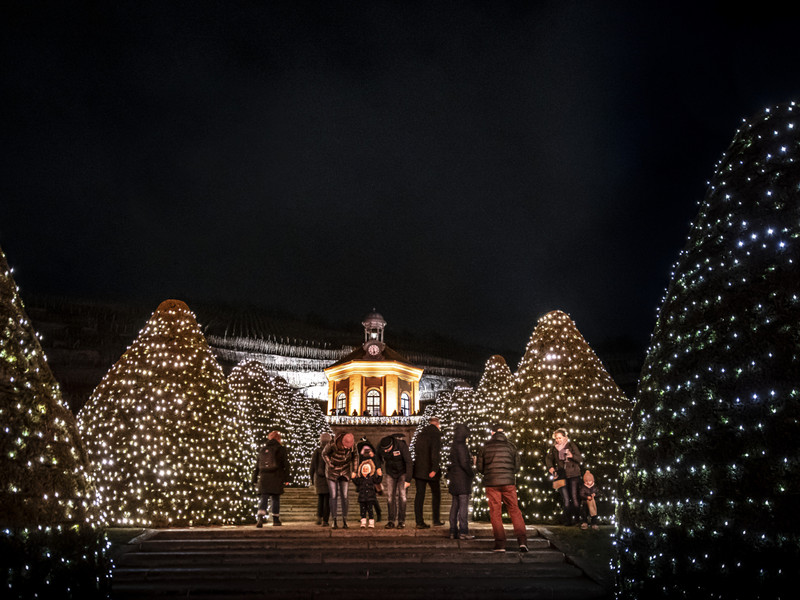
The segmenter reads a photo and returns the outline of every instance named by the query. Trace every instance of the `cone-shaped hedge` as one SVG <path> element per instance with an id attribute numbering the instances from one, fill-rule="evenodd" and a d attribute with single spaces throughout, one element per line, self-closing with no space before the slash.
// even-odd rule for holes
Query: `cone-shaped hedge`
<path id="1" fill-rule="evenodd" d="M 619 462 L 630 415 L 630 403 L 606 371 L 601 362 L 567 314 L 554 310 L 540 318 L 533 332 L 517 373 L 517 404 L 509 412 L 516 431 L 523 466 L 518 488 L 521 508 L 525 517 L 534 521 L 557 520 L 562 512 L 557 494 L 553 490 L 545 465 L 545 455 L 552 441 L 552 432 L 558 428 L 566 429 L 571 440 L 577 444 L 584 458 L 583 467 L 591 470 L 602 491 L 602 499 L 607 505 L 615 500 L 618 481 Z"/>
<path id="2" fill-rule="evenodd" d="M 623 496 L 618 512 L 618 590 L 621 598 L 774 598 L 794 588 L 794 573 L 800 563 L 800 282 L 800 108 L 793 103 L 762 112 L 742 126 L 717 167 L 685 247 L 679 257 L 652 338 L 638 389 L 623 476 Z"/>
<path id="3" fill-rule="evenodd" d="M 514 391 L 514 378 L 504 358 L 499 355 L 494 355 L 487 360 L 482 376 L 471 400 L 465 408 L 464 422 L 469 426 L 471 434 L 469 440 L 470 451 L 475 456 L 491 434 L 491 427 L 497 424 L 502 424 L 510 441 L 517 443 L 517 429 L 509 418 L 508 407 L 510 398 Z M 472 491 L 472 514 L 475 519 L 488 519 L 488 504 L 480 476 L 475 478 Z"/>
<path id="4" fill-rule="evenodd" d="M 52 597 L 65 598 L 87 598 L 106 597 L 108 590 L 110 564 L 106 555 L 106 544 L 89 475 L 89 461 L 81 444 L 75 419 L 65 404 L 24 308 L 4 255 L 0 249 L 0 420 L 2 427 L 0 439 L 0 558 L 2 563 L 3 589 L 14 598 Z"/>
<path id="5" fill-rule="evenodd" d="M 283 379 L 270 374 L 263 364 L 255 360 L 248 360 L 236 366 L 228 377 L 232 392 L 240 406 L 250 442 L 248 468 L 255 468 L 257 447 L 266 442 L 268 434 L 274 430 L 281 432 L 282 442 L 286 447 L 290 466 L 289 483 L 293 485 L 307 485 L 311 457 L 318 444 L 319 434 L 331 431 L 322 412 L 317 404 L 292 387 Z"/>
<path id="6" fill-rule="evenodd" d="M 100 495 L 109 521 L 116 525 L 158 526 L 241 523 L 252 508 L 245 500 L 250 461 L 245 449 L 247 442 L 237 403 L 231 400 L 227 381 L 201 332 L 194 315 L 182 301 L 168 300 L 161 303 L 132 344 L 103 379 L 79 414 L 79 424 L 95 474 Z"/>

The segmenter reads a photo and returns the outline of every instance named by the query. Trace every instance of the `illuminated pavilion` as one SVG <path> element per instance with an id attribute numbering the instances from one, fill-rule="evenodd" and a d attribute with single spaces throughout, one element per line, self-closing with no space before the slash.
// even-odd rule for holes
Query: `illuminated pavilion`
<path id="1" fill-rule="evenodd" d="M 385 319 L 374 310 L 363 319 L 364 341 L 360 347 L 324 370 L 328 383 L 328 414 L 349 415 L 390 416 L 409 416 L 419 411 L 419 383 L 424 370 L 413 365 L 404 357 L 384 343 Z"/>

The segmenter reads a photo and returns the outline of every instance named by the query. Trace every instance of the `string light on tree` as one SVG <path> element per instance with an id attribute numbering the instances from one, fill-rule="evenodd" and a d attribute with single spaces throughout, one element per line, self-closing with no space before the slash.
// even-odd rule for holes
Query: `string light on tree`
<path id="1" fill-rule="evenodd" d="M 91 483 L 89 461 L 80 439 L 74 417 L 64 402 L 59 388 L 47 363 L 37 336 L 27 316 L 4 254 L 0 249 L 0 441 L 0 558 L 2 562 L 3 590 L 15 598 L 107 598 L 110 578 L 110 563 L 107 556 L 107 544 Z"/>
<path id="2" fill-rule="evenodd" d="M 495 354 L 486 363 L 481 379 L 469 402 L 465 404 L 464 418 L 470 429 L 469 447 L 472 455 L 476 455 L 491 434 L 491 427 L 498 423 L 504 425 L 507 436 L 512 442 L 517 443 L 517 426 L 510 420 L 508 411 L 509 403 L 514 391 L 514 378 L 504 358 Z M 482 479 L 479 475 L 474 481 L 472 493 L 472 514 L 475 519 L 488 519 L 488 504 L 482 483 Z"/>
<path id="3" fill-rule="evenodd" d="M 562 511 L 557 494 L 553 490 L 545 465 L 545 455 L 552 441 L 552 432 L 558 428 L 566 429 L 571 440 L 577 444 L 584 457 L 583 467 L 591 470 L 604 492 L 604 502 L 614 502 L 618 481 L 620 447 L 629 422 L 630 404 L 568 315 L 561 311 L 553 311 L 540 318 L 532 334 L 516 375 L 517 391 L 509 414 L 522 456 L 522 467 L 517 486 L 521 509 L 526 518 L 538 522 L 558 519 Z"/>
<path id="4" fill-rule="evenodd" d="M 311 457 L 318 444 L 319 434 L 331 431 L 322 412 L 316 403 L 288 384 L 284 379 L 272 375 L 264 365 L 256 360 L 247 360 L 232 369 L 229 379 L 232 392 L 242 412 L 242 417 L 248 428 L 249 459 L 248 466 L 254 465 L 257 448 L 266 442 L 269 432 L 275 430 L 282 432 L 282 442 L 286 446 L 290 467 L 290 484 L 303 486 L 307 484 Z"/>
<path id="5" fill-rule="evenodd" d="M 800 445 L 800 280 L 797 276 L 800 247 L 800 107 L 792 103 L 765 110 L 742 125 L 719 163 L 675 268 L 657 321 L 641 377 L 623 467 L 623 494 L 618 510 L 618 597 L 623 598 L 775 598 L 795 587 L 794 572 L 800 562 Z"/>
<path id="6" fill-rule="evenodd" d="M 252 459 L 247 447 L 248 439 L 238 403 L 232 402 L 226 379 L 201 332 L 194 315 L 182 301 L 168 300 L 161 303 L 129 348 L 105 376 L 79 414 L 79 424 L 96 477 L 98 489 L 109 522 L 118 526 L 155 526 L 240 523 L 247 519 L 252 507 L 247 503 L 245 486 L 249 479 Z"/>

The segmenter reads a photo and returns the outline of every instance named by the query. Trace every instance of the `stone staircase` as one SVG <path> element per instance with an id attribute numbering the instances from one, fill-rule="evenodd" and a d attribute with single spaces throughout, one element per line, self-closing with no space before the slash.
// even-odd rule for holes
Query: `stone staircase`
<path id="1" fill-rule="evenodd" d="M 530 553 L 519 553 L 513 535 L 509 537 L 507 553 L 492 552 L 493 540 L 489 523 L 471 523 L 474 540 L 449 540 L 447 528 L 415 529 L 412 507 L 408 527 L 403 530 L 385 530 L 382 522 L 374 529 L 361 530 L 352 497 L 350 528 L 334 530 L 315 525 L 316 496 L 311 489 L 288 491 L 282 500 L 282 527 L 265 526 L 261 529 L 249 526 L 149 530 L 120 549 L 115 558 L 112 599 L 125 600 L 148 598 L 260 599 L 373 598 L 380 600 L 419 598 L 453 599 L 538 598 L 578 599 L 609 598 L 608 590 L 586 576 L 532 527 L 528 529 Z M 449 509 L 449 495 L 443 495 L 443 514 Z"/>

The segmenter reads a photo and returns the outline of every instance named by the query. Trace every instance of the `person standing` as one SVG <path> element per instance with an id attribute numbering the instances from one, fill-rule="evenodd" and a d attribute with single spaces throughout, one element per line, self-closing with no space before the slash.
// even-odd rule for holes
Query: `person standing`
<path id="1" fill-rule="evenodd" d="M 347 529 L 348 499 L 349 480 L 355 475 L 356 467 L 356 453 L 354 447 L 354 437 L 352 433 L 338 433 L 334 442 L 329 444 L 322 452 L 322 457 L 326 464 L 326 477 L 330 494 L 330 508 L 333 519 L 333 529 L 338 529 L 338 509 L 341 505 L 342 528 Z"/>
<path id="2" fill-rule="evenodd" d="M 507 439 L 502 425 L 492 425 L 491 437 L 480 450 L 477 459 L 477 469 L 482 475 L 487 497 L 494 540 L 494 552 L 505 552 L 506 536 L 502 521 L 502 505 L 505 505 L 512 522 L 513 529 L 518 541 L 520 552 L 528 552 L 526 528 L 518 503 L 515 476 L 520 467 L 520 457 L 515 445 Z"/>
<path id="3" fill-rule="evenodd" d="M 440 465 L 441 439 L 440 425 L 438 417 L 432 417 L 417 437 L 415 448 L 415 457 L 413 474 L 416 486 L 416 495 L 414 504 L 416 525 L 416 529 L 425 529 L 430 527 L 424 520 L 423 509 L 427 485 L 431 487 L 431 495 L 433 526 L 443 526 L 440 517 L 441 489 L 441 469 Z"/>
<path id="4" fill-rule="evenodd" d="M 270 502 L 272 507 L 273 526 L 281 526 L 280 515 L 280 496 L 283 492 L 289 471 L 289 465 L 285 448 L 281 443 L 281 437 L 279 431 L 273 431 L 268 434 L 268 441 L 259 450 L 255 469 L 252 480 L 253 484 L 258 484 L 258 490 L 260 498 L 258 510 L 256 527 L 261 528 L 268 514 Z"/>
<path id="5" fill-rule="evenodd" d="M 360 465 L 365 461 L 371 461 L 373 464 L 373 471 L 380 477 L 382 477 L 382 464 L 377 452 L 372 444 L 366 437 L 362 437 L 357 446 L 357 452 L 359 471 L 360 473 Z M 372 509 L 373 507 L 376 522 L 380 522 L 381 518 L 381 511 L 380 504 L 377 499 L 377 495 L 383 492 L 378 478 L 375 488 L 375 497 L 373 500 Z"/>
<path id="6" fill-rule="evenodd" d="M 360 507 L 361 523 L 361 528 L 374 528 L 375 524 L 373 513 L 373 507 L 376 502 L 376 487 L 380 485 L 381 480 L 380 469 L 376 469 L 374 463 L 370 458 L 361 462 L 358 467 L 358 471 L 354 481 L 358 491 L 358 499 Z"/>
<path id="7" fill-rule="evenodd" d="M 387 529 L 397 528 L 401 529 L 405 527 L 405 523 L 407 500 L 407 492 L 413 472 L 413 462 L 408 446 L 404 440 L 396 436 L 385 436 L 379 444 L 379 455 L 382 461 L 383 475 L 383 485 L 386 495 L 388 507 L 388 521 L 384 527 Z"/>
<path id="8" fill-rule="evenodd" d="M 553 434 L 554 442 L 545 456 L 545 462 L 549 472 L 555 480 L 564 480 L 565 484 L 557 488 L 561 495 L 563 508 L 563 525 L 570 526 L 579 520 L 580 502 L 578 494 L 581 481 L 581 468 L 582 456 L 576 444 L 569 440 L 565 429 L 557 429 Z"/>
<path id="9" fill-rule="evenodd" d="M 451 539 L 471 539 L 475 537 L 469 535 L 468 522 L 468 508 L 474 474 L 473 463 L 466 443 L 470 432 L 465 424 L 457 423 L 454 428 L 454 441 L 450 451 L 450 460 L 447 472 L 448 490 L 452 497 L 449 521 Z"/>
<path id="10" fill-rule="evenodd" d="M 332 439 L 331 433 L 321 433 L 319 440 L 319 445 L 313 453 L 310 468 L 310 477 L 318 497 L 317 510 L 317 525 L 329 526 L 330 504 L 330 491 L 328 487 L 325 469 L 326 465 L 322 457 L 322 452 Z"/>

